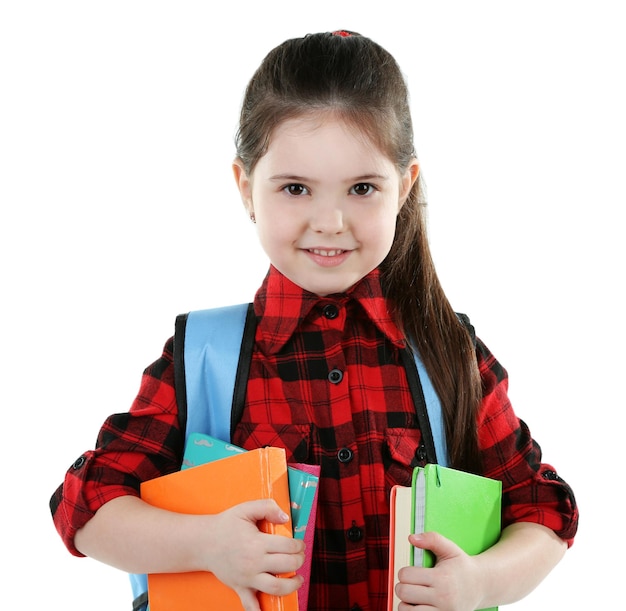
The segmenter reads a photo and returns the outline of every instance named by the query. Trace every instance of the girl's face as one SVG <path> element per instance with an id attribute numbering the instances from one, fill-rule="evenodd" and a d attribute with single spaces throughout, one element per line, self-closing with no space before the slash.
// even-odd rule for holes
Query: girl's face
<path id="1" fill-rule="evenodd" d="M 415 159 L 401 177 L 394 164 L 360 132 L 345 122 L 330 116 L 321 119 L 316 115 L 287 120 L 274 129 L 267 152 L 260 159 L 249 177 L 239 161 L 234 162 L 234 173 L 246 208 L 255 218 L 260 241 L 272 264 L 289 279 L 304 289 L 321 296 L 344 292 L 381 263 L 389 252 L 394 238 L 396 218 L 418 174 L 418 163 Z"/>

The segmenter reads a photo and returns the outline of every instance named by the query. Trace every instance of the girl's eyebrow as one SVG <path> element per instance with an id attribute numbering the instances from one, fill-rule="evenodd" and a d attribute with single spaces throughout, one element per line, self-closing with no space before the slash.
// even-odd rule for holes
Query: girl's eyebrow
<path id="1" fill-rule="evenodd" d="M 278 174 L 269 177 L 269 180 L 274 181 L 285 181 L 285 180 L 297 182 L 306 182 L 310 180 L 302 176 L 295 175 L 291 174 Z"/>
<path id="2" fill-rule="evenodd" d="M 373 180 L 384 181 L 389 179 L 389 175 L 377 174 L 367 174 L 347 179 L 345 182 L 350 182 L 355 183 L 369 181 Z M 279 174 L 268 177 L 270 181 L 284 181 L 286 180 L 296 182 L 311 182 L 311 179 L 303 176 L 288 174 Z"/>

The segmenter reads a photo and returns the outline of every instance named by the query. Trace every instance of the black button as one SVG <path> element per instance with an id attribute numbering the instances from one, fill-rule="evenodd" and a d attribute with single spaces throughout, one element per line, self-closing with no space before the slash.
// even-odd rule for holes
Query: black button
<path id="1" fill-rule="evenodd" d="M 350 609 L 350 611 L 361 611 L 362 609 L 359 604 L 354 604 Z"/>
<path id="2" fill-rule="evenodd" d="M 329 372 L 328 376 L 328 380 L 333 384 L 337 384 L 341 382 L 343 378 L 343 372 L 338 369 L 334 369 Z"/>
<path id="3" fill-rule="evenodd" d="M 347 530 L 346 534 L 348 539 L 352 542 L 357 542 L 361 540 L 363 536 L 363 530 L 357 526 L 355 522 L 353 522 L 353 525 Z"/>
<path id="4" fill-rule="evenodd" d="M 547 480 L 551 480 L 558 481 L 560 480 L 560 478 L 555 471 L 551 470 L 548 470 L 542 473 L 542 477 Z"/>
<path id="5" fill-rule="evenodd" d="M 326 318 L 331 320 L 337 318 L 337 317 L 339 313 L 337 306 L 333 304 L 329 304 L 323 307 L 323 313 Z"/>
<path id="6" fill-rule="evenodd" d="M 350 462 L 353 458 L 353 452 L 348 448 L 344 447 L 339 450 L 337 454 L 338 460 L 342 463 L 346 463 Z"/>
<path id="7" fill-rule="evenodd" d="M 426 461 L 427 457 L 427 454 L 426 449 L 423 443 L 418 447 L 418 448 L 415 453 L 416 458 L 418 462 L 422 462 Z"/>
<path id="8" fill-rule="evenodd" d="M 81 468 L 84 464 L 86 462 L 86 458 L 84 456 L 80 456 L 73 464 L 72 467 L 75 471 Z"/>

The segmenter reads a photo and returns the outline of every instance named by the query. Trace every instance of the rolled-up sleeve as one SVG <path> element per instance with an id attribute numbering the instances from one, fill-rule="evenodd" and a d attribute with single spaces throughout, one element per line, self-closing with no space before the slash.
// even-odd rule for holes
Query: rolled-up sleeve
<path id="1" fill-rule="evenodd" d="M 508 396 L 508 376 L 506 371 L 479 339 L 477 345 L 478 362 L 483 386 L 483 400 L 478 418 L 479 444 L 481 448 L 485 475 L 503 481 L 503 527 L 515 522 L 535 522 L 551 529 L 571 546 L 578 527 L 578 509 L 573 491 L 552 465 L 542 462 L 542 451 L 525 422 L 516 416 Z"/>
<path id="2" fill-rule="evenodd" d="M 86 451 L 74 461 L 66 473 L 63 483 L 59 486 L 50 499 L 50 507 L 55 526 L 67 548 L 73 555 L 82 556 L 73 543 L 77 531 L 88 522 L 102 505 L 115 498 L 125 495 L 139 496 L 140 483 L 158 476 L 179 470 L 183 446 L 175 397 L 172 352 L 173 343 L 171 337 L 165 346 L 161 357 L 144 371 L 138 395 L 127 413 L 116 413 L 108 417 L 100 429 L 95 449 Z"/>

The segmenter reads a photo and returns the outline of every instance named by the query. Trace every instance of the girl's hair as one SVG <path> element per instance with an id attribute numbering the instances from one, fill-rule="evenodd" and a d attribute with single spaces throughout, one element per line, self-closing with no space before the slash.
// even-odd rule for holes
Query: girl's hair
<path id="1" fill-rule="evenodd" d="M 317 112 L 322 116 L 332 113 L 363 133 L 394 162 L 401 175 L 415 156 L 412 124 L 407 86 L 396 61 L 386 50 L 370 39 L 353 32 L 340 31 L 332 33 L 311 34 L 304 37 L 285 41 L 268 54 L 253 76 L 245 92 L 236 139 L 237 154 L 249 176 L 268 147 L 273 130 L 285 120 Z M 482 395 L 481 383 L 472 339 L 445 296 L 434 267 L 427 238 L 425 212 L 426 203 L 421 179 L 419 176 L 397 218 L 394 242 L 388 255 L 381 265 L 383 291 L 391 302 L 397 322 L 416 347 L 429 373 L 442 404 L 450 462 L 455 467 L 477 472 L 482 470 L 477 438 L 477 413 Z"/>

